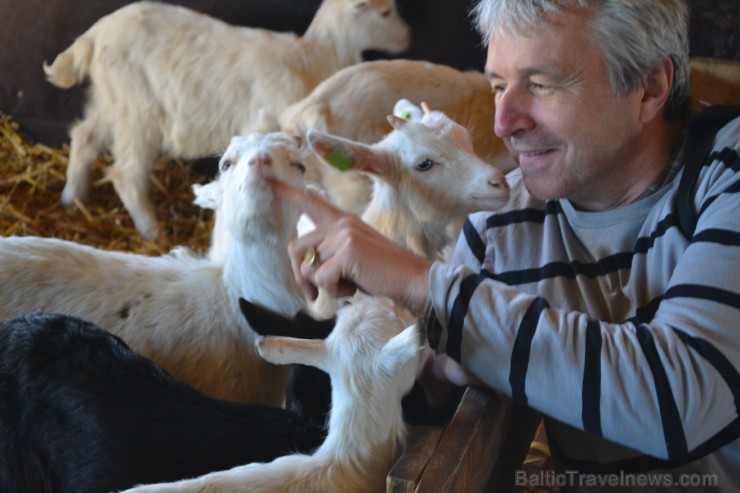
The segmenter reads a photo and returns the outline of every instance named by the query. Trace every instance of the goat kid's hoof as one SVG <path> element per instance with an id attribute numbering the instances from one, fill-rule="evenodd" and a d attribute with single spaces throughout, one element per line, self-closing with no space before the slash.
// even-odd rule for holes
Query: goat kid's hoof
<path id="1" fill-rule="evenodd" d="M 71 208 L 75 206 L 77 201 L 84 202 L 86 198 L 86 195 L 74 191 L 66 187 L 62 191 L 61 199 L 60 200 L 64 207 Z"/>
<path id="2" fill-rule="evenodd" d="M 153 224 L 147 221 L 147 223 L 143 225 L 139 225 L 135 220 L 134 225 L 139 232 L 143 239 L 149 241 L 153 241 L 157 239 L 159 235 L 159 229 L 156 223 Z"/>

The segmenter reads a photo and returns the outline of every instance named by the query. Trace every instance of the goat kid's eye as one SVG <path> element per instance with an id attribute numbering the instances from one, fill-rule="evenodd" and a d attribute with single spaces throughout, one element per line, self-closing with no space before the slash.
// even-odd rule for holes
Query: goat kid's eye
<path id="1" fill-rule="evenodd" d="M 419 171 L 427 171 L 431 169 L 434 166 L 435 162 L 430 159 L 426 159 L 416 164 L 416 169 Z"/>
<path id="2" fill-rule="evenodd" d="M 235 162 L 233 159 L 224 159 L 220 164 L 220 171 L 223 172 L 230 168 Z"/>
<path id="3" fill-rule="evenodd" d="M 292 163 L 298 170 L 302 175 L 305 175 L 306 171 L 306 167 L 303 163 L 297 162 L 293 162 L 295 163 Z"/>

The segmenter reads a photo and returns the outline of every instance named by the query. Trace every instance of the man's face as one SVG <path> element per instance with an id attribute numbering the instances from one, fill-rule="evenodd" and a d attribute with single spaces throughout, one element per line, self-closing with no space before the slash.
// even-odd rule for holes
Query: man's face
<path id="1" fill-rule="evenodd" d="M 503 139 L 520 166 L 526 187 L 532 195 L 541 199 L 567 198 L 584 209 L 596 210 L 614 207 L 624 199 L 629 167 L 640 145 L 640 90 L 619 99 L 612 95 L 602 54 L 588 37 L 587 28 L 588 14 L 573 11 L 557 19 L 557 24 L 531 32 L 526 36 L 517 36 L 507 33 L 494 34 L 489 41 L 486 69 L 496 99 L 495 134 Z"/>

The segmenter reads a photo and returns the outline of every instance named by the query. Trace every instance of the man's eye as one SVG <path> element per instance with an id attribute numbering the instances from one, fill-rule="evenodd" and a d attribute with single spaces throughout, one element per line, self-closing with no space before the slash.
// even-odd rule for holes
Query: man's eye
<path id="1" fill-rule="evenodd" d="M 529 87 L 531 91 L 540 92 L 547 91 L 551 90 L 552 87 L 548 85 L 540 83 L 532 82 L 530 82 Z"/>

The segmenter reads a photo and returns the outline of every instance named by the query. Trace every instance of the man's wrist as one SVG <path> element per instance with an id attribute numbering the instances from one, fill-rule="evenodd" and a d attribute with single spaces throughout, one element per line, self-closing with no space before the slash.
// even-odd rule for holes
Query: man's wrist
<path id="1" fill-rule="evenodd" d="M 404 305 L 418 318 L 423 317 L 426 311 L 428 303 L 430 300 L 430 281 L 429 281 L 431 266 L 431 262 L 421 258 L 413 279 L 410 279 L 406 286 L 406 299 Z"/>

